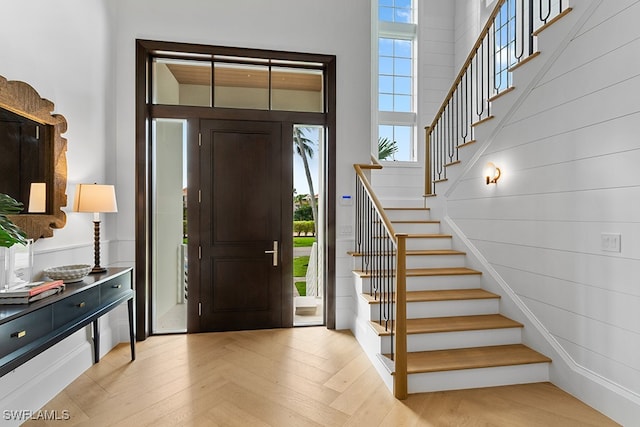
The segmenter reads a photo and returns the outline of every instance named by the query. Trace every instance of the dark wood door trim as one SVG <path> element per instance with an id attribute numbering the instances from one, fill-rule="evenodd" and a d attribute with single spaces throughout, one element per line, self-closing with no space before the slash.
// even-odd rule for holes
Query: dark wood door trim
<path id="1" fill-rule="evenodd" d="M 150 250 L 152 243 L 150 229 L 151 225 L 150 214 L 151 199 L 150 184 L 151 180 L 150 153 L 151 148 L 146 136 L 151 135 L 151 118 L 155 117 L 188 119 L 198 117 L 230 119 L 235 116 L 241 118 L 243 114 L 258 114 L 251 118 L 263 120 L 278 119 L 276 121 L 306 124 L 316 124 L 325 126 L 327 134 L 325 160 L 326 180 L 324 184 L 326 203 L 325 219 L 326 247 L 325 275 L 326 279 L 325 321 L 327 328 L 335 329 L 335 243 L 336 239 L 335 220 L 336 194 L 336 57 L 332 55 L 314 54 L 200 45 L 137 39 L 136 44 L 136 77 L 135 172 L 135 251 L 136 333 L 138 341 L 146 339 L 152 329 L 152 319 L 149 303 L 152 297 Z M 326 114 L 268 111 L 256 111 L 174 106 L 149 105 L 148 90 L 152 84 L 150 76 L 150 60 L 154 52 L 160 50 L 165 51 L 201 53 L 315 62 L 325 64 L 325 88 Z"/>

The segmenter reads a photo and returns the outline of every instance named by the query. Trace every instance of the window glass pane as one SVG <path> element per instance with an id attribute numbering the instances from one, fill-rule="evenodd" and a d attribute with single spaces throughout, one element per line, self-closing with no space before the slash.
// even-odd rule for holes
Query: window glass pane
<path id="1" fill-rule="evenodd" d="M 382 56 L 393 56 L 393 39 L 383 38 L 379 38 L 379 55 Z"/>
<path id="2" fill-rule="evenodd" d="M 395 159 L 399 161 L 411 161 L 415 159 L 413 159 L 412 134 L 412 128 L 407 126 L 394 126 L 394 132 L 395 140 L 398 146 L 398 150 L 395 154 Z"/>
<path id="3" fill-rule="evenodd" d="M 155 58 L 152 67 L 153 76 L 152 101 L 155 104 L 201 106 L 211 106 L 211 64 L 208 62 Z"/>
<path id="4" fill-rule="evenodd" d="M 395 22 L 406 23 L 412 23 L 411 9 L 400 8 L 396 8 L 395 10 L 394 19 Z"/>
<path id="5" fill-rule="evenodd" d="M 385 93 L 390 94 L 394 93 L 393 77 L 389 76 L 380 76 L 379 79 L 379 92 L 381 93 Z"/>
<path id="6" fill-rule="evenodd" d="M 409 96 L 399 95 L 395 95 L 394 98 L 394 107 L 393 111 L 400 112 L 410 112 L 412 111 L 411 106 L 411 97 Z"/>
<path id="7" fill-rule="evenodd" d="M 410 77 L 394 77 L 394 93 L 397 94 L 407 95 L 411 95 L 411 88 L 412 90 L 411 83 L 412 81 Z"/>
<path id="8" fill-rule="evenodd" d="M 378 18 L 380 21 L 406 23 L 413 23 L 412 4 L 412 0 L 378 0 L 379 14 Z"/>
<path id="9" fill-rule="evenodd" d="M 384 159 L 388 161 L 415 161 L 414 157 L 413 138 L 413 126 L 387 125 L 379 125 L 378 135 L 380 140 L 381 139 L 385 138 L 392 142 L 397 151 Z"/>
<path id="10" fill-rule="evenodd" d="M 378 19 L 381 21 L 393 22 L 394 16 L 394 10 L 393 8 L 385 7 L 380 7 L 379 10 L 379 14 Z"/>
<path id="11" fill-rule="evenodd" d="M 408 40 L 394 40 L 394 56 L 398 57 L 407 58 L 412 58 L 412 51 L 411 46 L 412 42 Z"/>
<path id="12" fill-rule="evenodd" d="M 393 111 L 393 95 L 380 94 L 379 97 L 379 110 L 384 111 Z"/>
<path id="13" fill-rule="evenodd" d="M 412 108 L 413 78 L 412 60 L 411 56 L 412 52 L 412 43 L 410 40 L 379 38 L 380 52 L 384 51 L 386 55 L 379 54 L 379 77 L 378 81 L 379 103 L 378 109 L 382 111 L 411 112 Z M 391 94 L 395 95 L 390 103 L 388 98 L 381 95 Z M 392 67 L 393 73 L 388 69 Z"/>
<path id="14" fill-rule="evenodd" d="M 269 68 L 265 66 L 238 64 L 216 63 L 214 69 L 214 77 L 215 81 L 214 92 L 214 107 L 252 109 L 269 109 Z"/>
<path id="15" fill-rule="evenodd" d="M 323 74 L 321 70 L 313 70 L 297 68 L 272 67 L 271 74 L 271 79 L 272 103 L 271 108 L 274 110 L 316 112 L 323 112 L 324 108 L 323 103 Z"/>
<path id="16" fill-rule="evenodd" d="M 394 74 L 398 76 L 412 76 L 412 63 L 411 59 L 403 59 L 397 58 L 394 62 Z"/>
<path id="17" fill-rule="evenodd" d="M 380 57 L 379 62 L 379 73 L 382 74 L 390 75 L 394 74 L 394 62 L 392 58 L 386 57 Z"/>

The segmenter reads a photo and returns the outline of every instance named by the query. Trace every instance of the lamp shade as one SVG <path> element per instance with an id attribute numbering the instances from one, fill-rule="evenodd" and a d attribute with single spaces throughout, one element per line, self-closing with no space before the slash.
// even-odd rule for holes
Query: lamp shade
<path id="1" fill-rule="evenodd" d="M 46 212 L 46 183 L 30 183 L 30 189 L 28 211 L 30 213 L 42 213 Z"/>
<path id="2" fill-rule="evenodd" d="M 96 213 L 117 212 L 117 205 L 115 193 L 115 187 L 112 185 L 86 184 L 77 184 L 75 195 L 74 206 L 73 210 L 76 212 L 91 212 Z"/>

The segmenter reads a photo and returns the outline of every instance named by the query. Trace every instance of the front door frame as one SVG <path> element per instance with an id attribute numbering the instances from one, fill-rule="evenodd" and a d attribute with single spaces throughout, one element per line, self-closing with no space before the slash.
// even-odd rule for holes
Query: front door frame
<path id="1" fill-rule="evenodd" d="M 247 114 L 251 115 L 250 120 L 274 121 L 324 126 L 326 130 L 324 166 L 325 171 L 324 196 L 326 203 L 324 231 L 326 236 L 325 259 L 325 295 L 325 321 L 327 329 L 335 329 L 335 304 L 336 300 L 335 277 L 335 243 L 336 239 L 335 220 L 336 192 L 336 56 L 325 55 L 180 43 L 145 40 L 137 39 L 136 44 L 136 85 L 135 210 L 135 266 L 136 308 L 136 335 L 138 340 L 143 340 L 151 334 L 153 321 L 150 306 L 152 299 L 151 250 L 153 243 L 151 236 L 151 139 L 151 124 L 153 118 L 205 119 L 240 120 L 247 118 Z M 150 103 L 151 73 L 150 61 L 155 52 L 170 52 L 264 58 L 321 63 L 324 68 L 325 100 L 325 113 L 254 110 L 245 110 L 221 108 L 159 105 Z M 189 138 L 193 137 L 194 129 L 189 129 Z"/>

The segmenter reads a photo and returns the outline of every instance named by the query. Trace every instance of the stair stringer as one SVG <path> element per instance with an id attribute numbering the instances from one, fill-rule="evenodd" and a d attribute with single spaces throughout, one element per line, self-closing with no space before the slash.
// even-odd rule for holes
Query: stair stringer
<path id="1" fill-rule="evenodd" d="M 549 364 L 549 379 L 554 384 L 595 408 L 606 414 L 605 408 L 618 407 L 622 413 L 629 412 L 629 408 L 640 407 L 640 395 L 602 376 L 579 364 L 568 353 L 489 262 L 482 253 L 465 235 L 452 218 L 446 215 L 446 202 L 443 207 L 444 214 L 441 224 L 443 231 L 452 235 L 452 247 L 467 253 L 467 266 L 481 272 L 481 288 L 501 296 L 500 313 L 524 325 L 522 332 L 522 343 L 552 359 L 553 363 Z M 616 398 L 605 392 L 615 393 Z"/>

